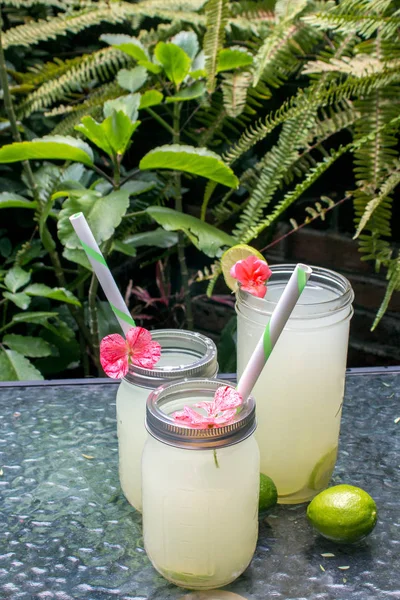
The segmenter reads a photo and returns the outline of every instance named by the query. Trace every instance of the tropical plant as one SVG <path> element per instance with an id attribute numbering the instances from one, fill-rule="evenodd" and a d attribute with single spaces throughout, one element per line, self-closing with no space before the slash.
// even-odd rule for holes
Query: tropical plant
<path id="1" fill-rule="evenodd" d="M 49 194 L 39 191 L 31 165 L 25 163 L 25 176 L 30 196 L 14 198 L 15 206 L 29 208 L 36 216 L 40 238 L 52 262 L 59 286 L 74 291 L 81 301 L 88 265 L 67 220 L 72 211 L 83 209 L 106 254 L 117 252 L 133 256 L 136 251 L 134 236 L 148 236 L 149 245 L 158 245 L 178 253 L 185 296 L 186 314 L 190 325 L 189 275 L 186 263 L 186 246 L 191 243 L 217 262 L 208 267 L 210 295 L 219 272 L 218 258 L 224 246 L 252 242 L 282 219 L 336 161 L 347 153 L 354 156 L 355 189 L 347 191 L 345 197 L 354 200 L 356 228 L 363 260 L 373 260 L 377 268 L 386 267 L 389 285 L 375 325 L 387 307 L 392 293 L 400 288 L 400 258 L 390 243 L 391 198 L 399 180 L 399 159 L 396 144 L 400 120 L 398 99 L 399 77 L 398 11 L 394 0 L 348 0 L 320 2 L 316 0 L 271 0 L 230 2 L 226 0 L 145 0 L 139 3 L 65 2 L 42 0 L 50 14 L 45 21 L 31 21 L 6 30 L 2 43 L 12 50 L 22 39 L 30 48 L 43 41 L 103 25 L 120 24 L 124 33 L 102 34 L 103 47 L 72 58 L 40 62 L 23 73 L 7 68 L 3 59 L 0 68 L 8 118 L 3 128 L 11 127 L 17 144 L 0 149 L 0 161 L 56 159 L 80 161 L 84 181 L 68 182 L 63 174 L 69 167 L 55 168 L 59 174 Z M 97 341 L 95 320 L 86 328 L 84 307 L 69 306 L 94 359 L 93 334 Z M 20 136 L 32 140 L 32 122 L 40 110 L 48 116 L 51 136 L 21 143 Z M 64 259 L 77 263 L 75 278 L 67 282 L 50 223 L 57 221 Z M 200 219 L 187 212 L 184 192 L 201 196 Z M 142 144 L 148 150 L 148 130 L 162 139 L 162 144 L 143 155 Z M 327 211 L 319 202 L 307 209 L 311 219 L 323 217 Z M 96 282 L 92 275 L 90 290 L 91 316 L 96 314 Z M 110 209 L 111 221 L 96 230 L 103 207 Z M 152 18 L 153 29 L 140 29 L 144 17 Z M 135 156 L 129 151 L 130 137 L 135 132 Z M 19 8 L 21 0 L 6 0 L 5 4 Z M 198 176 L 209 180 L 203 191 Z M 96 149 L 92 149 L 76 135 L 85 137 Z M 334 201 L 323 197 L 330 211 Z M 161 228 L 148 231 L 151 221 Z M 0 206 L 12 201 L 8 194 Z M 143 123 L 138 129 L 138 113 Z"/>

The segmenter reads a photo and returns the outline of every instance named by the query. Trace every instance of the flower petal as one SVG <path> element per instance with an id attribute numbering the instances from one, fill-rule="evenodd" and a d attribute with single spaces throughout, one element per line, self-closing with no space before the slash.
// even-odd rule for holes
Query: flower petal
<path id="1" fill-rule="evenodd" d="M 100 346 L 100 362 L 106 374 L 112 378 L 121 378 L 127 374 L 129 366 L 128 361 L 128 347 L 125 339 L 120 334 L 112 334 L 102 339 Z"/>
<path id="2" fill-rule="evenodd" d="M 153 368 L 160 358 L 161 354 L 161 347 L 159 343 L 155 341 L 152 341 L 151 334 L 147 329 L 140 327 L 134 327 L 129 330 L 126 336 L 129 349 L 129 357 L 132 364 L 144 368 L 149 369 Z"/>
<path id="3" fill-rule="evenodd" d="M 241 289 L 248 292 L 253 295 L 260 298 L 264 298 L 266 294 L 267 290 L 267 286 L 263 283 L 259 284 L 256 284 L 252 282 L 249 282 L 251 283 L 241 285 Z"/>
<path id="4" fill-rule="evenodd" d="M 243 399 L 241 395 L 238 391 L 233 388 L 229 386 L 220 386 L 216 391 L 214 395 L 214 399 L 215 411 L 216 414 L 230 409 L 235 409 L 243 403 Z"/>
<path id="5" fill-rule="evenodd" d="M 229 423 L 236 417 L 237 413 L 236 409 L 230 409 L 232 410 L 227 410 L 223 411 L 220 415 L 214 418 L 214 422 L 215 426 L 221 426 Z"/>
<path id="6" fill-rule="evenodd" d="M 172 417 L 177 421 L 185 424 L 192 427 L 201 428 L 207 428 L 210 419 L 200 414 L 189 406 L 184 406 L 182 411 L 177 411 L 172 414 Z"/>

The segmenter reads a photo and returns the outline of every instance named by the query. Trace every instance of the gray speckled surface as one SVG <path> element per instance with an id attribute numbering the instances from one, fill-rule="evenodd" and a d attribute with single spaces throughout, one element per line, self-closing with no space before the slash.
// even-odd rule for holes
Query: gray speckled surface
<path id="1" fill-rule="evenodd" d="M 251 565 L 239 579 L 224 590 L 205 594 L 191 594 L 169 584 L 153 570 L 144 552 L 141 534 L 141 517 L 126 502 L 120 491 L 117 472 L 117 445 L 114 414 L 116 386 L 107 384 L 0 388 L 0 513 L 0 598 L 39 600 L 56 599 L 104 600 L 114 598 L 126 600 L 241 600 L 380 600 L 400 598 L 400 423 L 393 422 L 400 416 L 400 373 L 383 375 L 352 375 L 348 377 L 338 461 L 332 483 L 350 483 L 366 489 L 376 500 L 379 512 L 379 521 L 372 535 L 356 547 L 339 546 L 315 535 L 306 521 L 305 506 L 277 507 L 261 521 L 258 547 Z M 333 552 L 334 557 L 324 558 L 321 553 Z M 350 566 L 348 570 L 339 570 L 339 566 Z"/>

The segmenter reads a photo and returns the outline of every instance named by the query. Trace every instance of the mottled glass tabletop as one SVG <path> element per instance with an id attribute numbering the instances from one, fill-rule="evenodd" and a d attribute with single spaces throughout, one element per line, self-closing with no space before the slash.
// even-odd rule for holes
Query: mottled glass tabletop
<path id="1" fill-rule="evenodd" d="M 349 483 L 362 487 L 373 496 L 378 506 L 379 520 L 373 533 L 357 546 L 339 546 L 316 535 L 306 521 L 306 504 L 290 507 L 278 506 L 261 519 L 258 546 L 251 565 L 237 581 L 223 589 L 205 594 L 186 591 L 167 583 L 152 567 L 143 548 L 141 517 L 124 499 L 118 482 L 115 410 L 116 384 L 90 380 L 27 385 L 0 385 L 0 599 L 58 600 L 104 600 L 116 598 L 122 600 L 380 600 L 400 598 L 400 420 L 400 370 L 374 373 L 358 371 L 348 373 L 338 460 L 332 483 Z"/>

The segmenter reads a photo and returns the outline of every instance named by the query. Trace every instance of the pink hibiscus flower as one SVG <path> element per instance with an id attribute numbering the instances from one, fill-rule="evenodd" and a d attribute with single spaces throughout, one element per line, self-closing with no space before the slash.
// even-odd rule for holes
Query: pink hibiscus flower
<path id="1" fill-rule="evenodd" d="M 102 339 L 100 346 L 100 362 L 106 374 L 112 378 L 122 378 L 127 374 L 130 364 L 149 369 L 153 368 L 160 358 L 161 354 L 161 347 L 159 343 L 152 340 L 150 332 L 144 328 L 140 327 L 133 327 L 126 333 L 126 339 L 118 334 L 111 334 Z"/>
<path id="2" fill-rule="evenodd" d="M 230 422 L 236 416 L 238 407 L 242 404 L 243 400 L 241 394 L 234 389 L 228 386 L 223 386 L 216 389 L 213 401 L 206 401 L 195 404 L 194 407 L 203 409 L 206 414 L 201 414 L 189 406 L 184 406 L 183 410 L 174 412 L 172 416 L 178 422 L 194 428 L 199 428 L 203 429 L 207 428 L 220 427 Z"/>
<path id="3" fill-rule="evenodd" d="M 270 277 L 272 273 L 267 263 L 250 254 L 249 258 L 237 261 L 230 271 L 231 276 L 238 280 L 241 284 L 241 288 L 251 294 L 261 298 L 265 296 L 267 289 L 266 282 Z"/>

